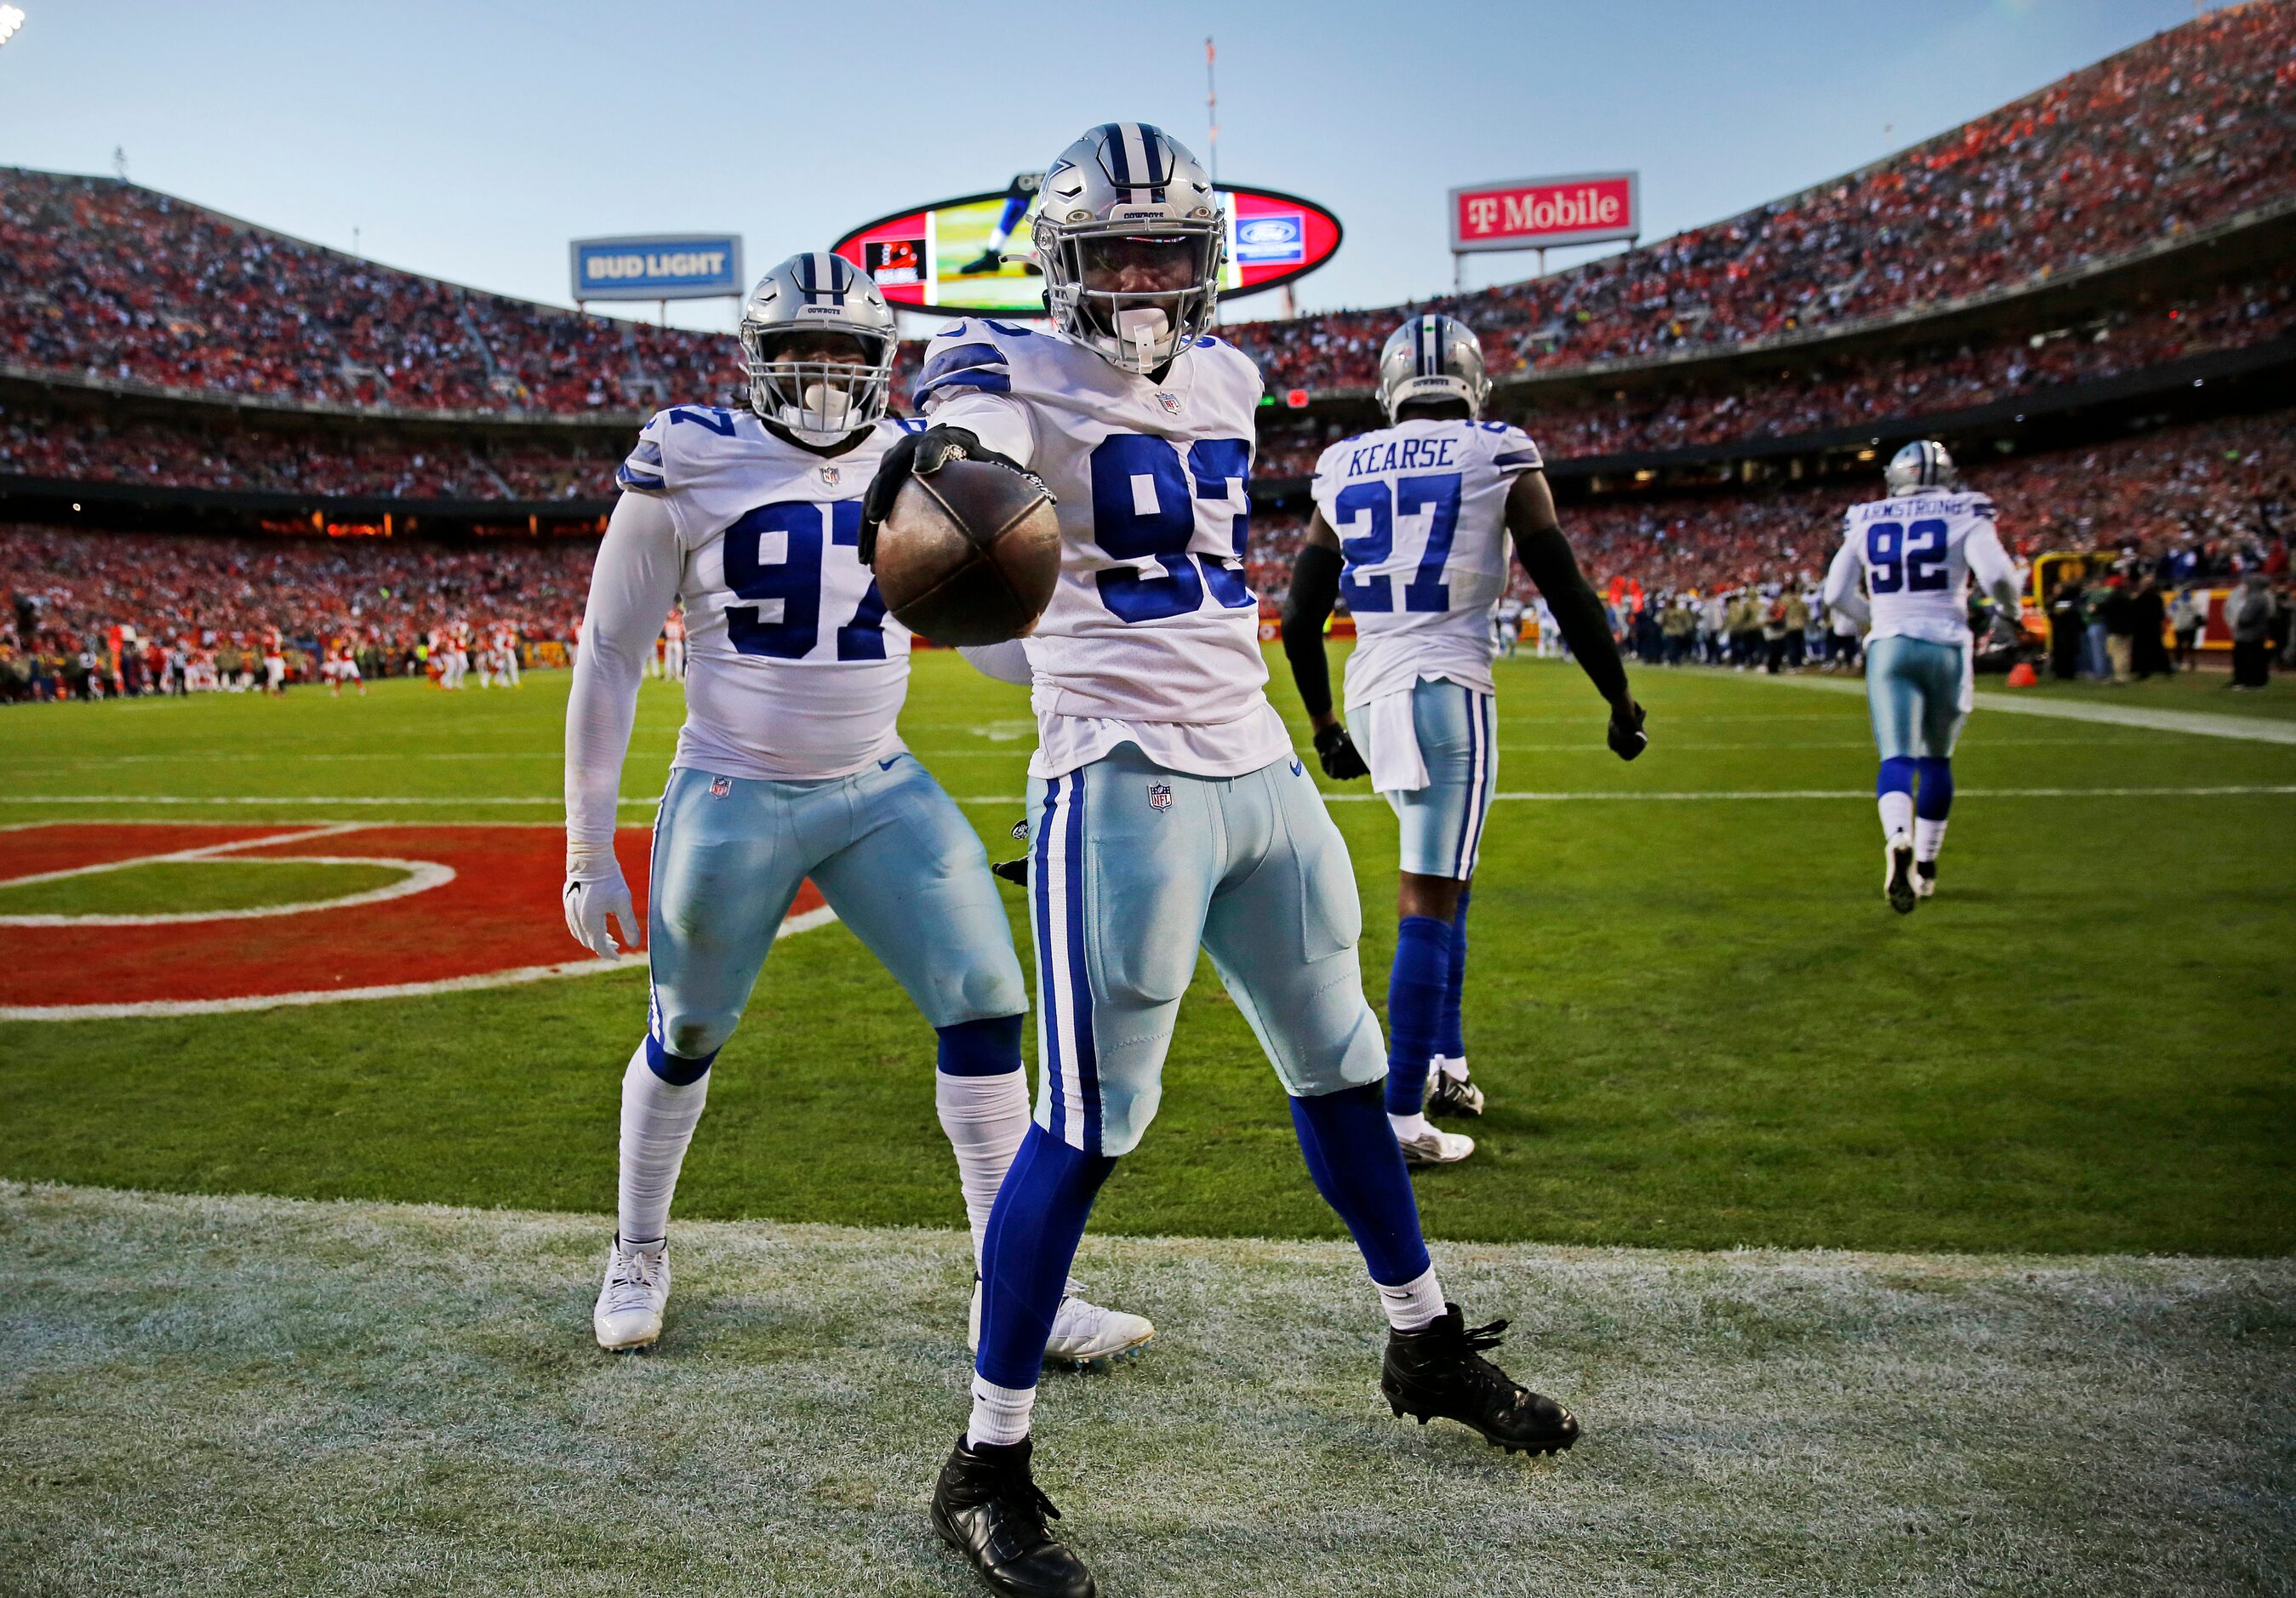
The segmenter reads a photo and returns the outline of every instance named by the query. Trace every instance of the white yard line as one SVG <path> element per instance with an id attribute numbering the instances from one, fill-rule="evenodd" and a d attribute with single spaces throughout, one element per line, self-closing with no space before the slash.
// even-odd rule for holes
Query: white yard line
<path id="1" fill-rule="evenodd" d="M 612 961 L 586 956 L 580 959 L 439 980 L 196 1001 L 152 1001 L 111 1004 L 37 1006 L 0 1006 L 0 1021 L 67 1021 L 118 1019 L 176 1017 L 241 1012 L 346 1002 L 406 998 L 522 985 L 544 980 L 645 968 L 644 960 L 634 958 Z M 776 932 L 776 939 L 815 930 L 837 920 L 834 911 L 825 906 L 786 919 Z"/>
<path id="2" fill-rule="evenodd" d="M 1987 692 L 1973 694 L 1974 709 L 2184 734 L 2281 744 L 2296 744 L 2296 720 L 2276 720 L 2208 712 L 2179 711 Z M 1782 675 L 1745 674 L 1755 680 L 1866 698 L 1866 686 L 1860 680 Z"/>
<path id="3" fill-rule="evenodd" d="M 359 831 L 364 823 L 333 823 L 267 836 L 127 858 L 0 880 L 0 889 L 20 887 L 117 871 L 152 864 L 209 860 L 235 852 L 262 847 L 302 842 Z M 59 824 L 44 822 L 21 824 L 31 826 Z"/>

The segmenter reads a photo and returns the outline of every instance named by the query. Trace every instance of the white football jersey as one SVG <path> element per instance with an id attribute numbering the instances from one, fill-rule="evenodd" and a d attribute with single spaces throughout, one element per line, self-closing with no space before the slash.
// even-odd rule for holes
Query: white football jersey
<path id="1" fill-rule="evenodd" d="M 1063 542 L 1055 595 L 1026 644 L 1041 733 L 1032 774 L 1057 777 L 1129 740 L 1158 763 L 1198 775 L 1236 775 L 1290 754 L 1289 734 L 1265 695 L 1257 600 L 1245 580 L 1249 479 L 1262 381 L 1251 360 L 1215 338 L 1201 338 L 1157 382 L 1123 371 L 1063 335 L 976 317 L 947 326 L 928 346 L 916 400 L 934 422 L 971 428 L 990 447 L 1029 463 L 1056 497 Z"/>
<path id="2" fill-rule="evenodd" d="M 1953 644 L 1970 640 L 1967 590 L 1972 572 L 1988 589 L 2014 578 L 2014 569 L 1999 542 L 1993 503 L 1987 495 L 1967 490 L 1931 490 L 1852 505 L 1844 517 L 1843 541 L 1826 585 L 1827 601 L 1863 587 L 1872 613 L 1870 637 L 1901 635 Z"/>
<path id="3" fill-rule="evenodd" d="M 1521 430 L 1500 422 L 1414 419 L 1333 444 L 1318 459 L 1312 492 L 1318 511 L 1341 538 L 1344 567 L 1340 591 L 1355 621 L 1358 642 L 1346 666 L 1344 701 L 1350 709 L 1407 688 L 1422 678 L 1447 679 L 1484 692 L 1494 691 L 1492 611 L 1505 591 L 1511 551 L 1505 519 L 1505 500 L 1517 475 L 1543 466 L 1538 449 Z"/>
<path id="4" fill-rule="evenodd" d="M 620 488 L 660 499 L 668 509 L 683 558 L 677 596 L 685 616 L 687 714 L 674 764 L 749 779 L 796 780 L 843 776 L 902 749 L 895 725 L 906 694 L 911 634 L 887 613 L 873 576 L 857 560 L 861 498 L 886 448 L 902 434 L 903 423 L 883 420 L 859 446 L 832 458 L 810 453 L 773 434 L 749 412 L 685 405 L 656 414 L 616 474 Z"/>

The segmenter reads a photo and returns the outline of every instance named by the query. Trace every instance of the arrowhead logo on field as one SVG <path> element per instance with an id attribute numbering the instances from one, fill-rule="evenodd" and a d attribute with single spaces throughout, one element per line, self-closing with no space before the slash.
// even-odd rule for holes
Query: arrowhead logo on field
<path id="1" fill-rule="evenodd" d="M 22 888 L 148 865 L 275 861 L 390 868 L 402 874 L 384 886 L 324 898 L 222 910 L 184 910 L 155 904 L 148 914 L 0 914 L 0 1021 L 217 1012 L 462 991 L 634 968 L 581 954 L 567 935 L 560 899 L 563 865 L 562 832 L 554 824 L 315 825 L 50 823 L 0 832 L 0 889 Z M 647 889 L 649 830 L 625 826 L 617 833 L 617 855 L 641 905 Z M 808 881 L 780 929 L 783 937 L 824 924 L 835 917 Z"/>

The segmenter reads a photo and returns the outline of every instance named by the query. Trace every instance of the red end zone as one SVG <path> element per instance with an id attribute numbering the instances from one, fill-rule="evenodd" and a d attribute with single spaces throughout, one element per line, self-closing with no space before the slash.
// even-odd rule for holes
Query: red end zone
<path id="1" fill-rule="evenodd" d="M 117 918 L 81 924 L 0 924 L 0 1020 L 92 1019 L 100 1016 L 195 1013 L 452 991 L 619 969 L 587 955 L 566 931 L 562 907 L 563 836 L 556 827 L 447 825 L 222 826 L 71 823 L 0 831 L 0 883 L 192 853 L 224 859 L 319 858 L 421 865 L 431 884 L 377 900 L 132 924 Z M 619 832 L 616 851 L 641 906 L 646 893 L 650 831 L 630 826 Z M 807 882 L 783 928 L 784 935 L 831 919 L 817 891 Z"/>

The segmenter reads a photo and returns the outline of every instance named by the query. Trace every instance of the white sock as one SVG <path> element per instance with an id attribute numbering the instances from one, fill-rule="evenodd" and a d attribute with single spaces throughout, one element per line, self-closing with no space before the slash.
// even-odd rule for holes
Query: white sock
<path id="1" fill-rule="evenodd" d="M 631 1058 L 624 1077 L 620 1129 L 619 1220 L 619 1236 L 627 1242 L 648 1242 L 666 1237 L 667 1218 L 680 1167 L 706 1101 L 709 1076 L 682 1086 L 665 1082 L 650 1069 L 643 1043 Z"/>
<path id="2" fill-rule="evenodd" d="M 1914 824 L 1914 840 L 1915 856 L 1918 861 L 1934 862 L 1940 853 L 1948 824 L 1945 819 L 1932 820 L 1917 817 Z"/>
<path id="3" fill-rule="evenodd" d="M 1021 1443 L 1029 1438 L 1037 1388 L 1009 1389 L 990 1382 L 975 1372 L 972 1381 L 972 1407 L 965 1435 L 969 1445 L 1004 1446 Z"/>
<path id="4" fill-rule="evenodd" d="M 1398 1141 L 1426 1136 L 1431 1129 L 1423 1111 L 1405 1116 L 1389 1115 L 1391 1128 Z"/>
<path id="5" fill-rule="evenodd" d="M 1909 793 L 1893 791 L 1880 795 L 1878 800 L 1881 821 L 1887 837 L 1892 838 L 1912 831 L 1914 799 Z"/>
<path id="6" fill-rule="evenodd" d="M 1396 1330 L 1406 1332 L 1422 1329 L 1445 1315 L 1445 1301 L 1435 1270 L 1431 1267 L 1407 1283 L 1393 1286 L 1374 1282 L 1390 1324 Z"/>
<path id="7" fill-rule="evenodd" d="M 1437 1056 L 1433 1062 L 1434 1068 L 1440 1070 L 1445 1076 L 1457 1081 L 1466 1081 L 1469 1077 L 1469 1068 L 1464 1057 Z"/>
<path id="8" fill-rule="evenodd" d="M 939 1121 L 955 1153 L 978 1269 L 987 1223 L 1001 1183 L 1030 1123 L 1030 1103 L 1025 1069 L 1017 1069 L 988 1076 L 956 1075 L 936 1071 L 936 1101 Z"/>

